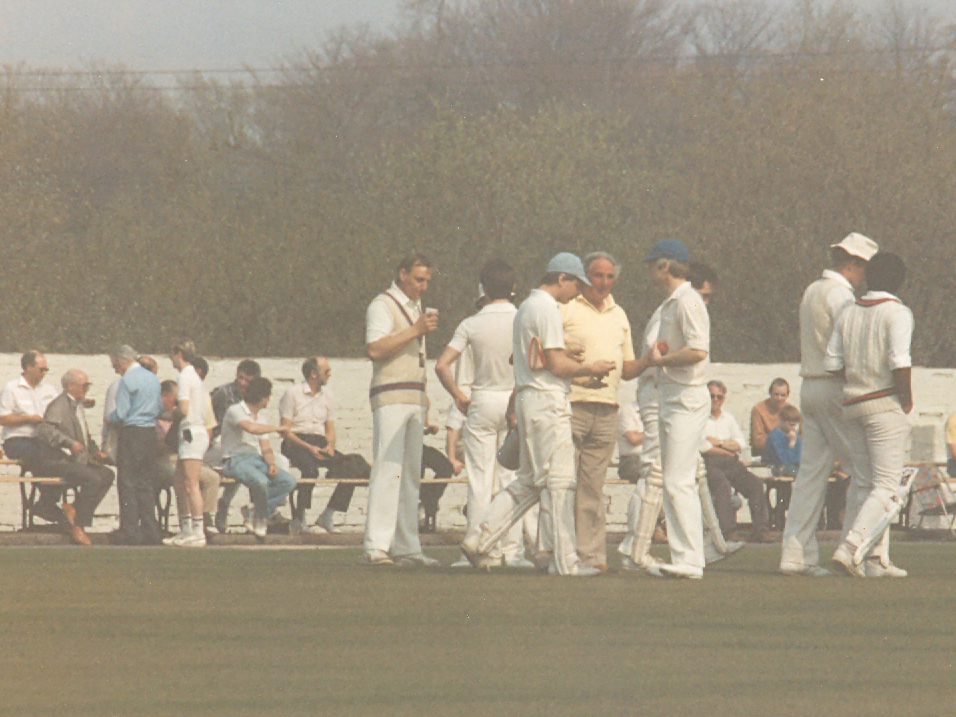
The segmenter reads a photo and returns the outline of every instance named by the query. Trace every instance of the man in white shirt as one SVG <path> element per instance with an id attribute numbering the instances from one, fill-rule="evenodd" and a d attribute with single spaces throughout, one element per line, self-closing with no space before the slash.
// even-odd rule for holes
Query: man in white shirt
<path id="1" fill-rule="evenodd" d="M 860 234 L 853 233 L 830 247 L 833 270 L 827 270 L 805 290 L 800 306 L 801 374 L 800 407 L 803 418 L 801 463 L 794 482 L 783 535 L 779 571 L 784 574 L 823 577 L 830 575 L 829 571 L 819 565 L 819 550 L 815 533 L 825 503 L 828 480 L 837 459 L 845 472 L 855 475 L 848 448 L 848 428 L 842 412 L 843 381 L 825 369 L 824 358 L 836 319 L 843 310 L 854 302 L 854 292 L 864 281 L 867 262 L 878 252 L 877 243 Z"/>
<path id="2" fill-rule="evenodd" d="M 244 512 L 245 525 L 260 540 L 266 537 L 268 519 L 285 500 L 296 485 L 296 479 L 289 473 L 277 467 L 273 450 L 266 436 L 271 433 L 286 434 L 286 428 L 279 426 L 273 426 L 259 422 L 259 412 L 267 406 L 271 395 L 271 382 L 262 376 L 251 379 L 245 391 L 243 400 L 227 409 L 223 419 L 221 433 L 224 461 L 223 475 L 234 478 L 248 488 L 254 507 L 252 514 Z"/>
<path id="3" fill-rule="evenodd" d="M 897 494 L 907 456 L 906 450 L 912 427 L 907 417 L 913 408 L 910 347 L 914 324 L 911 310 L 900 302 L 897 293 L 905 278 L 905 264 L 895 253 L 879 252 L 871 258 L 866 268 L 867 293 L 843 311 L 838 318 L 826 352 L 825 369 L 845 377 L 842 406 L 848 427 L 849 448 L 854 467 L 848 492 L 842 540 L 833 556 L 834 565 L 853 577 L 906 577 L 906 571 L 892 564 L 889 558 L 889 524 L 898 514 L 906 497 Z M 864 542 L 874 546 L 867 551 Z"/>
<path id="4" fill-rule="evenodd" d="M 516 479 L 496 495 L 488 509 L 466 534 L 461 549 L 477 568 L 488 568 L 494 562 L 489 556 L 500 538 L 536 503 L 541 502 L 539 538 L 542 554 L 548 556 L 548 572 L 568 576 L 600 575 L 600 570 L 583 565 L 578 557 L 575 537 L 573 494 L 576 481 L 569 395 L 570 379 L 579 376 L 603 377 L 616 367 L 612 362 L 603 359 L 587 365 L 570 357 L 567 353 L 559 304 L 573 299 L 588 281 L 581 260 L 572 254 L 560 253 L 551 260 L 539 287 L 531 292 L 515 315 L 512 346 L 516 389 L 515 409 L 520 440 L 520 461 Z"/>
<path id="5" fill-rule="evenodd" d="M 37 350 L 29 350 L 21 356 L 22 375 L 8 382 L 0 395 L 0 422 L 4 453 L 10 458 L 22 461 L 27 470 L 31 471 L 42 456 L 41 444 L 35 441 L 37 427 L 41 422 L 47 406 L 57 395 L 56 388 L 42 381 L 49 370 L 45 356 Z"/>
<path id="6" fill-rule="evenodd" d="M 489 301 L 478 313 L 465 319 L 458 327 L 452 339 L 438 359 L 435 369 L 439 380 L 453 398 L 457 409 L 466 416 L 463 434 L 465 471 L 468 477 L 467 512 L 468 529 L 472 528 L 487 509 L 496 493 L 513 480 L 515 474 L 497 463 L 496 455 L 508 431 L 507 409 L 514 386 L 514 372 L 511 364 L 513 324 L 517 310 L 511 301 L 515 288 L 514 269 L 503 260 L 492 260 L 483 267 L 480 276 L 482 291 Z M 453 375 L 452 366 L 462 356 L 468 356 L 471 365 L 470 392 L 466 393 Z M 504 558 L 509 567 L 534 567 L 516 547 Z M 514 543 L 520 541 L 521 525 L 516 523 L 509 535 Z M 500 560 L 504 545 L 491 551 L 488 558 Z"/>
<path id="7" fill-rule="evenodd" d="M 334 395 L 329 383 L 332 373 L 331 366 L 325 357 L 317 356 L 306 359 L 302 366 L 303 381 L 289 388 L 280 400 L 279 411 L 281 425 L 288 431 L 280 450 L 300 472 L 303 478 L 317 478 L 319 469 L 325 467 L 330 478 L 368 478 L 368 464 L 358 456 L 348 458 L 336 449 L 337 437 L 335 423 L 336 418 Z M 338 483 L 325 507 L 315 524 L 330 534 L 339 532 L 334 523 L 334 512 L 347 512 L 354 489 L 354 483 Z M 311 507 L 313 484 L 305 483 L 299 487 L 293 520 L 294 527 L 303 526 L 305 511 Z M 355 475 L 350 475 L 349 470 L 358 457 L 360 465 Z"/>
<path id="8" fill-rule="evenodd" d="M 746 445 L 743 433 L 734 416 L 722 410 L 728 389 L 722 381 L 712 380 L 707 383 L 711 404 L 711 413 L 706 423 L 701 451 L 704 458 L 708 484 L 722 534 L 730 538 L 737 528 L 736 512 L 732 504 L 732 494 L 735 489 L 748 503 L 752 521 L 751 542 L 773 542 L 768 529 L 769 513 L 763 482 L 748 470 L 740 460 L 739 455 Z"/>
<path id="9" fill-rule="evenodd" d="M 389 288 L 370 302 L 366 315 L 366 351 L 373 364 L 370 397 L 373 416 L 373 460 L 370 478 L 366 526 L 363 542 L 363 562 L 368 565 L 436 566 L 439 562 L 422 554 L 418 531 L 418 513 L 423 443 L 427 403 L 425 390 L 426 372 L 426 336 L 438 327 L 438 311 L 422 311 L 421 297 L 428 287 L 432 272 L 430 260 L 421 255 L 413 254 L 404 258 L 398 266 L 396 279 Z"/>
<path id="10" fill-rule="evenodd" d="M 686 279 L 689 267 L 689 255 L 685 246 L 677 240 L 660 240 L 652 249 L 644 261 L 653 282 L 665 296 L 660 315 L 660 326 L 656 342 L 641 356 L 639 370 L 658 369 L 659 415 L 659 432 L 664 505 L 672 563 L 648 567 L 649 575 L 701 579 L 705 563 L 703 530 L 700 498 L 696 483 L 699 456 L 698 450 L 709 411 L 708 393 L 705 384 L 710 352 L 710 320 L 703 299 Z"/>

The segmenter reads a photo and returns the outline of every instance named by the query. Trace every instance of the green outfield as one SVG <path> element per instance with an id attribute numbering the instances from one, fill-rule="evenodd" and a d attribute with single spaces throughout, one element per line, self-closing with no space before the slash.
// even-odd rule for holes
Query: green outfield
<path id="1" fill-rule="evenodd" d="M 0 715 L 134 715 L 645 715 L 953 715 L 956 677 L 956 544 L 900 544 L 893 549 L 897 562 L 912 571 L 906 580 L 803 579 L 778 576 L 773 571 L 780 546 L 754 546 L 709 570 L 703 581 L 666 581 L 629 573 L 593 579 L 561 579 L 525 573 L 478 574 L 445 568 L 435 571 L 361 567 L 358 550 L 176 550 L 28 548 L 0 550 Z M 429 553 L 451 563 L 456 551 L 442 548 Z"/>

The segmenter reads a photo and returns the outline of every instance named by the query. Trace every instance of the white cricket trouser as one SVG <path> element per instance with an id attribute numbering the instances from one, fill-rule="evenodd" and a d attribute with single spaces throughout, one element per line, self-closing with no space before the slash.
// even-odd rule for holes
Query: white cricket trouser
<path id="1" fill-rule="evenodd" d="M 840 380 L 821 378 L 805 378 L 801 384 L 800 401 L 803 419 L 801 433 L 802 443 L 801 462 L 794 482 L 782 540 L 781 567 L 791 569 L 819 565 L 819 548 L 815 534 L 825 503 L 829 477 L 833 470 L 835 460 L 840 462 L 841 469 L 853 476 L 857 474 L 849 450 L 850 436 L 854 429 L 843 419 L 843 386 Z M 850 507 L 849 492 L 846 509 Z"/>
<path id="2" fill-rule="evenodd" d="M 705 565 L 703 529 L 700 496 L 697 486 L 697 472 L 700 444 L 709 412 L 709 392 L 706 386 L 685 386 L 664 379 L 659 387 L 660 395 L 659 430 L 663 484 L 664 506 L 672 565 L 686 565 L 703 569 Z"/>
<path id="3" fill-rule="evenodd" d="M 907 443 L 912 429 L 910 421 L 901 408 L 860 417 L 848 421 L 860 429 L 851 433 L 849 447 L 856 472 L 851 477 L 850 486 L 848 490 L 842 540 L 858 547 L 869 535 L 870 530 L 895 506 L 893 499 L 899 486 L 907 455 Z M 889 528 L 881 542 L 874 547 L 870 555 L 880 557 L 884 562 L 888 561 Z"/>
<path id="4" fill-rule="evenodd" d="M 487 510 L 467 535 L 481 532 L 478 551 L 487 556 L 506 531 L 518 522 L 533 505 L 540 502 L 539 542 L 543 550 L 552 553 L 552 560 L 557 572 L 563 575 L 572 573 L 579 564 L 576 547 L 574 519 L 574 491 L 576 480 L 570 404 L 565 393 L 524 389 L 517 394 L 516 405 L 520 443 L 520 463 L 515 480 L 496 496 Z"/>
<path id="5" fill-rule="evenodd" d="M 662 496 L 662 486 L 660 482 L 660 444 L 658 427 L 659 417 L 659 392 L 657 387 L 652 381 L 640 382 L 637 397 L 639 411 L 644 429 L 644 435 L 640 453 L 641 480 L 635 487 L 628 505 L 628 532 L 618 549 L 621 554 L 630 557 L 634 554 L 639 553 L 642 558 L 649 550 L 660 511 Z M 640 548 L 635 552 L 635 541 Z"/>
<path id="6" fill-rule="evenodd" d="M 390 553 L 395 557 L 421 554 L 418 530 L 418 514 L 425 407 L 415 404 L 390 404 L 373 410 L 373 460 L 369 482 L 367 517 L 363 546 L 366 554 L 373 550 Z"/>
<path id="7" fill-rule="evenodd" d="M 496 494 L 514 480 L 515 473 L 497 463 L 497 451 L 503 442 L 508 430 L 506 415 L 511 393 L 510 391 L 475 391 L 472 396 L 462 435 L 464 447 L 464 461 L 468 480 L 467 503 L 467 529 L 471 529 L 485 512 Z M 500 550 L 490 552 L 491 557 L 498 557 L 499 552 L 503 553 L 506 560 L 513 560 L 524 555 L 522 530 L 530 515 L 530 510 L 523 520 L 512 527 L 501 541 Z M 536 510 L 533 516 L 536 530 L 537 514 Z"/>

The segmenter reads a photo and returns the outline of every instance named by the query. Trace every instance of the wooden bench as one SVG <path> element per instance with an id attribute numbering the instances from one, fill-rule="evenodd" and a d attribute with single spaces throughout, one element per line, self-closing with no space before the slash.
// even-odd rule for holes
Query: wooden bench
<path id="1" fill-rule="evenodd" d="M 4 457 L 0 459 L 0 466 L 9 466 L 19 468 L 19 474 L 0 473 L 0 483 L 15 483 L 19 484 L 21 499 L 21 512 L 22 530 L 29 530 L 34 528 L 34 522 L 33 509 L 39 497 L 39 485 L 52 485 L 62 487 L 64 491 L 72 490 L 71 486 L 64 485 L 61 478 L 55 477 L 27 476 L 24 468 L 20 461 Z"/>

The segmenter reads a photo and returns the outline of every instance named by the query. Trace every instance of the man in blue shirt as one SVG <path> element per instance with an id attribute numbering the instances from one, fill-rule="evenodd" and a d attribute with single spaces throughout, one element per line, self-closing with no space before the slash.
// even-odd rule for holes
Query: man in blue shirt
<path id="1" fill-rule="evenodd" d="M 109 536 L 111 543 L 121 545 L 160 544 L 161 534 L 156 515 L 154 494 L 151 478 L 156 441 L 155 426 L 162 409 L 160 381 L 157 376 L 137 363 L 137 354 L 131 347 L 124 345 L 114 350 L 110 356 L 114 370 L 122 376 L 116 398 L 116 408 L 107 417 L 108 422 L 119 429 L 117 460 L 118 468 L 117 483 L 120 507 L 120 528 Z"/>

